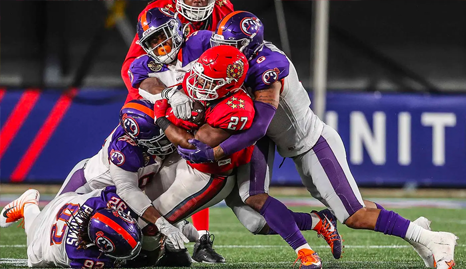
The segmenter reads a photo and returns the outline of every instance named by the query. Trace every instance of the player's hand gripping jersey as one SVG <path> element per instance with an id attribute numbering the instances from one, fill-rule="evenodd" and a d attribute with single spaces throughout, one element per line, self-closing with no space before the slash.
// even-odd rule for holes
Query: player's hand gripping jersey
<path id="1" fill-rule="evenodd" d="M 75 229 L 70 229 L 70 225 L 77 226 L 77 222 L 81 222 L 79 211 L 81 210 L 88 214 L 91 214 L 96 211 L 111 206 L 125 212 L 130 210 L 128 206 L 116 193 L 115 187 L 107 187 L 106 189 L 93 191 L 87 194 L 80 195 L 73 192 L 66 193 L 57 197 L 49 203 L 35 220 L 36 230 L 28 235 L 28 262 L 30 266 L 39 267 L 53 267 L 57 266 L 61 267 L 84 268 L 108 268 L 119 267 L 120 264 L 116 263 L 114 259 L 102 253 L 95 245 L 87 248 L 78 248 L 78 235 Z M 121 231 L 122 234 L 127 231 Z"/>
<path id="2" fill-rule="evenodd" d="M 187 36 L 191 33 L 198 30 L 207 30 L 214 31 L 219 21 L 234 10 L 230 0 L 215 0 L 215 3 L 212 14 L 204 21 L 194 21 L 190 23 L 183 15 L 179 14 L 178 17 L 183 24 L 190 24 L 186 28 L 185 36 Z M 131 63 L 138 57 L 146 53 L 137 42 L 139 37 L 136 35 L 126 56 L 121 71 L 122 78 L 129 92 L 126 101 L 127 102 L 131 100 L 141 98 L 137 88 L 131 86 L 131 82 L 128 73 Z M 149 3 L 145 9 L 138 15 L 138 22 L 146 11 L 153 8 L 166 8 L 173 12 L 177 12 L 176 8 L 177 0 L 157 0 Z"/>
<path id="3" fill-rule="evenodd" d="M 132 62 L 128 72 L 132 87 L 138 89 L 142 81 L 148 78 L 154 77 L 157 78 L 168 87 L 179 85 L 183 82 L 184 76 L 192 67 L 194 63 L 204 51 L 210 48 L 210 39 L 212 32 L 208 31 L 197 31 L 190 35 L 182 46 L 178 54 L 178 60 L 174 65 L 168 64 L 160 64 L 146 54 L 140 56 Z"/>
<path id="4" fill-rule="evenodd" d="M 244 90 L 239 90 L 239 91 L 227 97 L 209 102 L 206 105 L 205 119 L 206 123 L 215 128 L 219 128 L 232 131 L 232 133 L 249 129 L 253 121 L 255 112 L 253 103 L 251 98 Z M 188 164 L 194 168 L 202 172 L 214 174 L 223 174 L 230 170 L 239 166 L 250 162 L 251 156 L 254 146 L 252 145 L 225 158 L 214 163 L 192 163 L 188 161 Z"/>

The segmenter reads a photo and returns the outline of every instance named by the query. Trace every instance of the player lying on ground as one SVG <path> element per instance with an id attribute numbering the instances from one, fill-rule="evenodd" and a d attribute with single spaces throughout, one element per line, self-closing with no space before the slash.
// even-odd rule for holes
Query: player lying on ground
<path id="1" fill-rule="evenodd" d="M 339 221 L 354 229 L 366 229 L 400 237 L 410 242 L 428 267 L 451 268 L 454 264 L 454 251 L 457 237 L 451 233 L 430 231 L 426 221 L 419 220 L 412 222 L 391 211 L 386 210 L 381 206 L 371 201 L 363 200 L 348 165 L 344 146 L 338 133 L 319 119 L 310 108 L 310 100 L 307 93 L 299 81 L 295 68 L 288 58 L 272 44 L 263 40 L 264 28 L 262 22 L 254 14 L 243 11 L 236 11 L 221 21 L 211 41 L 212 45 L 231 45 L 240 49 L 249 59 L 250 67 L 245 84 L 252 92 L 255 98 L 256 117 L 253 124 L 249 130 L 240 134 L 233 135 L 214 149 L 196 140 L 197 149 L 177 149 L 184 158 L 195 162 L 206 161 L 214 161 L 249 146 L 266 134 L 277 145 L 279 155 L 292 158 L 304 184 L 312 196 L 319 200 L 333 212 Z M 310 268 L 321 268 L 320 259 L 315 255 L 315 261 L 309 259 L 301 264 L 309 264 Z M 310 252 L 300 253 L 300 257 L 308 257 Z M 335 258 L 339 257 L 339 253 L 333 252 Z"/>
<path id="2" fill-rule="evenodd" d="M 24 226 L 27 237 L 28 267 L 56 267 L 89 268 L 102 268 L 125 267 L 129 266 L 128 262 L 133 259 L 139 254 L 142 245 L 141 241 L 142 235 L 135 219 L 131 217 L 128 205 L 115 193 L 115 187 L 109 187 L 102 190 L 96 190 L 83 195 L 71 192 L 55 197 L 41 212 L 38 205 L 40 195 L 37 190 L 30 189 L 24 193 L 17 199 L 6 206 L 2 211 L 0 217 L 0 227 L 7 227 L 20 219 L 24 219 Z"/>

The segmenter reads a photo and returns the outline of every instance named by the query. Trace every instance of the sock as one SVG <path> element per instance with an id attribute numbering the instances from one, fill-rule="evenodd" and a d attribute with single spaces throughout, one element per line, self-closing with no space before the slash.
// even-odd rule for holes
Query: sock
<path id="1" fill-rule="evenodd" d="M 405 239 L 407 239 L 415 242 L 419 242 L 419 239 L 421 231 L 423 228 L 416 224 L 412 222 L 411 222 L 408 227 L 405 237 Z"/>
<path id="2" fill-rule="evenodd" d="M 374 202 L 375 206 L 376 204 L 377 209 L 382 209 L 380 210 L 385 209 L 384 207 L 379 204 Z"/>
<path id="3" fill-rule="evenodd" d="M 208 233 L 208 231 L 206 230 L 198 230 L 198 235 L 199 233 L 198 238 L 199 239 L 204 235 Z"/>
<path id="4" fill-rule="evenodd" d="M 309 243 L 308 245 L 307 243 L 295 249 L 296 254 L 298 254 L 301 249 L 311 249 L 311 246 L 310 248 Z"/>
<path id="5" fill-rule="evenodd" d="M 260 214 L 264 217 L 271 229 L 276 232 L 295 250 L 299 247 L 303 246 L 307 243 L 300 231 L 294 219 L 293 215 L 287 207 L 275 198 L 269 196 L 265 202 L 261 210 L 260 209 Z"/>
<path id="6" fill-rule="evenodd" d="M 320 219 L 316 214 L 312 213 L 308 213 L 294 212 L 290 210 L 289 210 L 293 217 L 300 231 L 305 231 L 313 229 L 317 224 L 320 220 Z M 274 230 L 270 228 L 268 232 L 268 234 L 277 234 Z"/>
<path id="7" fill-rule="evenodd" d="M 374 230 L 386 234 L 397 236 L 403 238 L 405 238 L 408 228 L 410 224 L 410 221 L 402 217 L 396 213 L 392 211 L 388 211 L 384 209 L 382 209 L 378 217 Z"/>
<path id="8" fill-rule="evenodd" d="M 206 208 L 196 213 L 191 216 L 192 222 L 194 226 L 198 231 L 203 230 L 209 230 L 209 208 Z"/>
<path id="9" fill-rule="evenodd" d="M 28 234 L 36 217 L 39 215 L 40 211 L 38 205 L 30 203 L 24 205 L 24 212 L 23 216 L 24 218 L 24 222 L 25 226 L 24 226 L 26 234 Z"/>

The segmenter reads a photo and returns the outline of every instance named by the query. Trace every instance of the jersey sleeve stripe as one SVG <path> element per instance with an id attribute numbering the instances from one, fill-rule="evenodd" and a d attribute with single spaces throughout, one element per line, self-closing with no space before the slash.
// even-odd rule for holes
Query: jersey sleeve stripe
<path id="1" fill-rule="evenodd" d="M 123 108 L 127 108 L 134 109 L 140 111 L 144 113 L 153 119 L 154 119 L 154 111 L 151 109 L 143 105 L 136 103 L 126 103 Z"/>
<path id="2" fill-rule="evenodd" d="M 137 243 L 133 237 L 122 227 L 117 223 L 103 214 L 97 212 L 96 214 L 95 212 L 94 218 L 99 220 L 103 223 L 107 225 L 117 232 L 130 244 L 132 248 L 136 248 Z"/>

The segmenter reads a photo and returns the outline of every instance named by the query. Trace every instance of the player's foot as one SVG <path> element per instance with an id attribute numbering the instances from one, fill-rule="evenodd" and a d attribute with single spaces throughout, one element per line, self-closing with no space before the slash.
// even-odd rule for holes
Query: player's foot
<path id="1" fill-rule="evenodd" d="M 455 265 L 454 258 L 454 253 L 456 242 L 458 238 L 457 236 L 451 233 L 445 232 L 434 232 L 432 237 L 429 242 L 426 246 L 429 250 L 431 250 L 436 263 L 436 269 L 451 269 Z"/>
<path id="2" fill-rule="evenodd" d="M 310 212 L 318 215 L 321 220 L 315 227 L 314 230 L 316 230 L 319 236 L 324 238 L 330 247 L 333 255 L 335 259 L 339 259 L 341 257 L 343 244 L 342 243 L 342 239 L 338 232 L 337 228 L 337 224 L 336 217 L 327 209 L 326 209 L 319 212 L 315 211 Z"/>
<path id="3" fill-rule="evenodd" d="M 159 267 L 190 267 L 192 263 L 191 258 L 187 249 L 179 249 L 177 250 L 166 247 L 163 256 L 157 261 L 156 266 Z"/>
<path id="4" fill-rule="evenodd" d="M 322 263 L 320 258 L 316 252 L 310 249 L 302 249 L 298 251 L 298 256 L 295 262 L 295 265 L 300 259 L 301 263 L 299 267 L 301 269 L 321 269 L 322 267 Z"/>
<path id="5" fill-rule="evenodd" d="M 25 192 L 17 199 L 10 203 L 4 207 L 0 214 L 0 227 L 7 227 L 24 217 L 24 208 L 26 204 L 34 204 L 38 205 L 38 200 L 39 202 L 40 195 L 38 191 L 34 189 L 30 189 Z"/>
<path id="6" fill-rule="evenodd" d="M 225 260 L 223 256 L 219 254 L 212 248 L 214 239 L 215 237 L 214 235 L 207 232 L 206 234 L 202 235 L 199 241 L 195 243 L 193 251 L 193 254 L 192 259 L 197 262 L 208 263 L 225 263 Z"/>
<path id="7" fill-rule="evenodd" d="M 421 244 L 410 240 L 405 240 L 412 245 L 414 249 L 422 259 L 424 263 L 427 268 L 434 268 L 436 267 L 436 263 L 431 250 L 428 249 L 428 248 Z M 429 231 L 431 230 L 430 225 L 431 221 L 424 217 L 420 217 L 414 221 L 412 222 L 414 223 Z"/>

